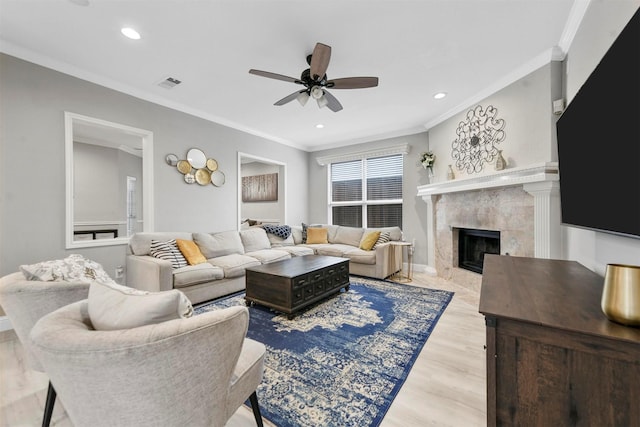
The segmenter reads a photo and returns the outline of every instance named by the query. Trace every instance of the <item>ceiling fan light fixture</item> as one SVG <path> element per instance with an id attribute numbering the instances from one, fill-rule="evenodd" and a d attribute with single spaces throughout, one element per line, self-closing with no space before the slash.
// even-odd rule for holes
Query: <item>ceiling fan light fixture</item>
<path id="1" fill-rule="evenodd" d="M 320 109 L 321 108 L 325 107 L 328 105 L 328 101 L 326 97 L 324 96 L 321 97 L 317 99 L 317 103 Z"/>
<path id="2" fill-rule="evenodd" d="M 308 93 L 306 92 L 302 92 L 296 97 L 297 101 L 302 105 L 300 106 L 305 106 L 307 102 L 310 97 Z"/>
<path id="3" fill-rule="evenodd" d="M 317 100 L 321 99 L 324 95 L 324 92 L 320 86 L 313 86 L 310 92 L 311 97 L 312 97 Z"/>

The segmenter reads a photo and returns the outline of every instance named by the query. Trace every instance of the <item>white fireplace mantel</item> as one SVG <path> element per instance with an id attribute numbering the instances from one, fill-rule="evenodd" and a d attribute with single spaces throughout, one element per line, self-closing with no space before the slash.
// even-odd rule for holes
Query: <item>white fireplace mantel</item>
<path id="1" fill-rule="evenodd" d="M 433 183 L 417 187 L 417 193 L 428 205 L 426 222 L 427 230 L 427 245 L 428 271 L 436 274 L 435 263 L 435 224 L 434 219 L 437 196 L 444 194 L 516 186 L 522 186 L 525 191 L 534 197 L 534 224 L 535 256 L 539 258 L 556 258 L 560 256 L 560 209 L 559 186 L 559 174 L 557 161 L 506 169 L 479 176 L 475 176 Z"/>
<path id="2" fill-rule="evenodd" d="M 422 197 L 456 192 L 469 191 L 491 188 L 514 186 L 538 182 L 551 181 L 558 181 L 558 162 L 548 162 L 539 164 L 507 169 L 480 176 L 474 176 L 446 181 L 438 182 L 417 187 L 418 195 Z"/>

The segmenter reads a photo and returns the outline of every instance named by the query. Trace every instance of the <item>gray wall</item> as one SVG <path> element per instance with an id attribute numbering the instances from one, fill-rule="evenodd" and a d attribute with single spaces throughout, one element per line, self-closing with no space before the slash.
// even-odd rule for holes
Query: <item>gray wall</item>
<path id="1" fill-rule="evenodd" d="M 465 120 L 467 111 L 477 105 L 484 107 L 491 105 L 498 110 L 497 117 L 505 120 L 505 138 L 498 146 L 507 161 L 508 167 L 519 167 L 544 162 L 557 161 L 557 148 L 554 125 L 557 118 L 552 112 L 552 100 L 560 98 L 561 63 L 552 62 L 527 75 L 510 85 L 462 111 L 430 129 L 429 134 L 430 147 L 436 155 L 436 162 L 434 166 L 434 173 L 438 181 L 446 179 L 447 165 L 454 163 L 451 153 L 452 143 L 456 138 L 456 129 L 461 121 Z M 485 164 L 483 171 L 471 176 L 478 176 L 494 172 L 494 164 Z M 455 177 L 459 179 L 469 176 L 454 167 Z"/>
<path id="2" fill-rule="evenodd" d="M 116 266 L 125 264 L 125 246 L 65 250 L 65 173 L 64 110 L 151 131 L 154 135 L 154 210 L 156 230 L 217 231 L 237 228 L 238 184 L 237 151 L 267 158 L 277 151 L 279 160 L 288 164 L 287 195 L 289 199 L 287 217 L 292 222 L 299 223 L 307 218 L 308 198 L 307 163 L 308 153 L 127 95 L 3 54 L 0 62 L 0 275 L 17 271 L 19 265 L 64 257 L 71 253 L 80 253 L 102 264 L 112 276 Z M 226 183 L 223 187 L 187 185 L 178 171 L 165 163 L 164 158 L 169 152 L 185 159 L 188 148 L 199 147 L 210 157 L 215 157 L 226 176 Z"/>

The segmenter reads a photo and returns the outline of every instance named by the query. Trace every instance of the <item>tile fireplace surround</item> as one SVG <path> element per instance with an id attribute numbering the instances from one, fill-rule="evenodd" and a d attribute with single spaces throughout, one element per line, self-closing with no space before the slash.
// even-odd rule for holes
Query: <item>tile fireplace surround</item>
<path id="1" fill-rule="evenodd" d="M 479 176 L 475 176 L 418 186 L 418 194 L 428 205 L 426 222 L 427 240 L 428 272 L 451 280 L 479 285 L 482 276 L 457 267 L 457 237 L 459 228 L 469 228 L 500 231 L 501 254 L 542 258 L 558 258 L 560 254 L 560 206 L 558 164 L 554 162 L 512 168 Z"/>

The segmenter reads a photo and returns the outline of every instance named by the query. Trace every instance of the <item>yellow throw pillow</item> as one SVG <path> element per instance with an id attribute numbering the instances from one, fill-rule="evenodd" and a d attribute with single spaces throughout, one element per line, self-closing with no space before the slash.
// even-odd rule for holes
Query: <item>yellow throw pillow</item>
<path id="1" fill-rule="evenodd" d="M 373 247 L 376 243 L 381 233 L 380 231 L 374 231 L 369 233 L 363 238 L 363 239 L 360 244 L 360 249 L 368 251 L 372 250 Z"/>
<path id="2" fill-rule="evenodd" d="M 307 228 L 307 237 L 306 244 L 324 244 L 328 243 L 327 236 L 327 228 L 317 228 Z"/>
<path id="3" fill-rule="evenodd" d="M 180 239 L 176 239 L 177 246 L 186 259 L 189 265 L 194 265 L 203 263 L 208 262 L 204 256 L 197 245 L 194 241 Z"/>

